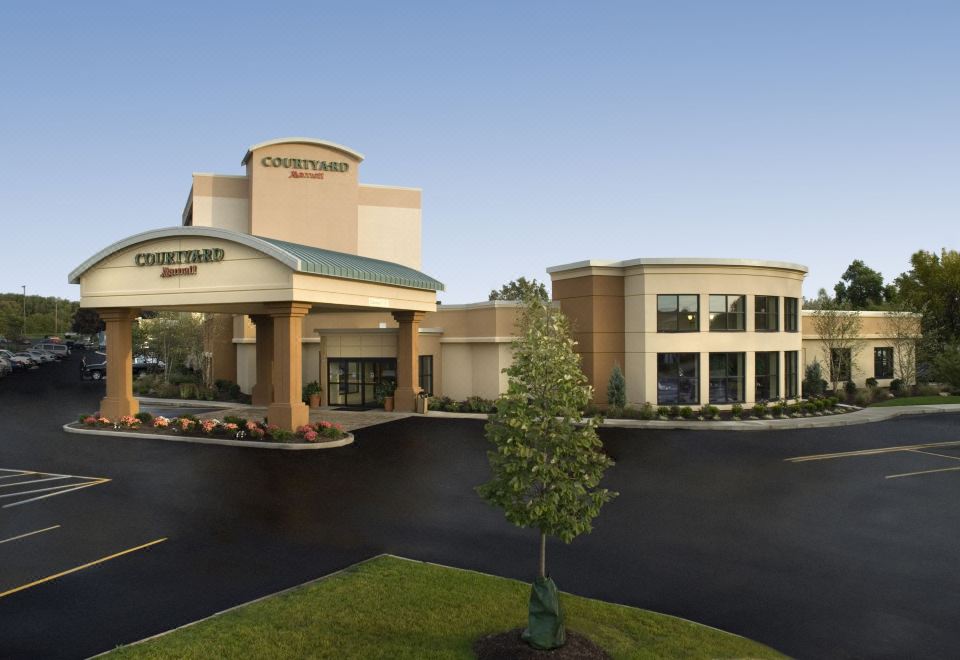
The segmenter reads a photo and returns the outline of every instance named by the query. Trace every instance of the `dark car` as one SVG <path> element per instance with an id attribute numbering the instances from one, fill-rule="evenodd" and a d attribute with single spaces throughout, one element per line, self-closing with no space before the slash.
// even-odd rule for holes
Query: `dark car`
<path id="1" fill-rule="evenodd" d="M 106 378 L 106 360 L 99 362 L 88 364 L 85 357 L 81 361 L 81 380 L 93 380 L 98 381 Z"/>

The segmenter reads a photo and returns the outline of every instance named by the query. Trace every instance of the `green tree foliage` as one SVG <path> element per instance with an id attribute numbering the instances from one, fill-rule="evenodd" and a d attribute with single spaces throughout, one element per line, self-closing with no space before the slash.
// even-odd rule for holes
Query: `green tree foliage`
<path id="1" fill-rule="evenodd" d="M 802 384 L 802 392 L 805 397 L 822 395 L 824 393 L 826 381 L 823 377 L 822 368 L 820 363 L 816 358 L 813 362 L 805 367 L 805 375 Z"/>
<path id="2" fill-rule="evenodd" d="M 46 297 L 34 295 L 26 295 L 26 334 L 32 336 L 58 335 L 66 331 L 70 326 L 70 321 L 79 307 L 79 303 L 56 297 Z M 1 293 L 0 298 L 0 334 L 9 338 L 18 337 L 24 334 L 24 296 L 20 293 Z"/>
<path id="3" fill-rule="evenodd" d="M 952 388 L 956 390 L 960 390 L 960 344 L 953 344 L 945 347 L 934 359 L 934 364 L 936 379 L 941 382 L 947 384 Z"/>
<path id="4" fill-rule="evenodd" d="M 616 410 L 622 410 L 626 405 L 625 379 L 619 364 L 614 364 L 608 383 L 607 392 L 607 400 L 610 407 Z"/>
<path id="5" fill-rule="evenodd" d="M 539 282 L 535 278 L 529 282 L 523 275 L 517 279 L 510 282 L 502 286 L 499 291 L 493 289 L 488 296 L 488 300 L 507 300 L 518 301 L 525 300 L 530 297 L 534 297 L 544 302 L 550 301 L 545 285 Z"/>
<path id="6" fill-rule="evenodd" d="M 203 348 L 204 332 L 204 322 L 201 314 L 185 312 L 159 312 L 147 318 L 141 318 L 133 327 L 133 350 L 135 354 L 158 359 L 165 363 L 164 378 L 168 381 L 172 372 L 179 371 L 192 371 L 205 373 L 205 357 Z"/>
<path id="7" fill-rule="evenodd" d="M 841 305 L 848 305 L 853 309 L 861 310 L 881 306 L 885 299 L 885 289 L 882 274 L 870 268 L 862 260 L 854 260 L 846 270 L 841 277 L 841 281 L 836 284 L 834 288 L 837 303 Z"/>
<path id="8" fill-rule="evenodd" d="M 960 343 L 960 255 L 957 251 L 944 249 L 938 254 L 921 250 L 911 256 L 911 270 L 896 279 L 901 299 L 912 310 L 922 314 L 921 326 L 923 337 L 922 351 L 927 359 L 932 358 L 946 345 Z"/>
<path id="9" fill-rule="evenodd" d="M 498 400 L 497 409 L 486 426 L 486 435 L 495 448 L 488 453 L 492 479 L 476 489 L 488 503 L 503 509 L 507 520 L 518 526 L 538 529 L 540 533 L 539 573 L 531 594 L 529 636 L 531 645 L 550 649 L 563 643 L 562 615 L 555 597 L 555 587 L 546 572 L 546 537 L 552 536 L 568 543 L 581 534 L 591 531 L 592 521 L 616 494 L 599 486 L 603 473 L 613 462 L 603 451 L 595 429 L 596 419 L 580 420 L 593 392 L 581 370 L 579 356 L 574 352 L 567 319 L 537 296 L 529 296 L 518 324 L 518 338 L 513 345 L 513 364 L 507 369 L 508 389 Z"/>
<path id="10" fill-rule="evenodd" d="M 72 332 L 78 333 L 84 335 L 91 335 L 104 329 L 104 325 L 96 311 L 88 308 L 78 308 L 73 317 L 71 328 Z"/>

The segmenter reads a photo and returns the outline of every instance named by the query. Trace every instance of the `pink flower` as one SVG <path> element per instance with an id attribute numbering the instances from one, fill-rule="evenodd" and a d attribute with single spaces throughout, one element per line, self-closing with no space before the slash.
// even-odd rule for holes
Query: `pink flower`
<path id="1" fill-rule="evenodd" d="M 153 421 L 153 426 L 156 428 L 167 428 L 169 425 L 169 420 L 162 416 L 157 416 Z"/>
<path id="2" fill-rule="evenodd" d="M 227 423 L 223 425 L 225 429 L 232 432 L 238 430 L 238 425 L 234 423 Z"/>
<path id="3" fill-rule="evenodd" d="M 317 424 L 321 427 L 325 429 L 327 428 L 331 428 L 332 424 L 330 422 L 326 421 L 321 421 Z"/>
<path id="4" fill-rule="evenodd" d="M 83 423 L 86 425 L 91 426 L 95 425 L 97 422 L 97 418 L 93 416 L 88 416 L 83 419 Z"/>
<path id="5" fill-rule="evenodd" d="M 304 439 L 308 442 L 316 442 L 318 438 L 318 434 L 313 430 L 309 430 L 303 434 Z"/>

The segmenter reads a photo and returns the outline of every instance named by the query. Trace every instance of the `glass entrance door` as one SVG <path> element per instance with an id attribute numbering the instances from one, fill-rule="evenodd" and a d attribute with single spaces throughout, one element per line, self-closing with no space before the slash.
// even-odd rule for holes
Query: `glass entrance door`
<path id="1" fill-rule="evenodd" d="M 396 358 L 330 358 L 328 362 L 328 380 L 329 404 L 356 407 L 373 407 L 379 405 L 376 394 L 378 385 L 385 382 L 396 383 Z"/>

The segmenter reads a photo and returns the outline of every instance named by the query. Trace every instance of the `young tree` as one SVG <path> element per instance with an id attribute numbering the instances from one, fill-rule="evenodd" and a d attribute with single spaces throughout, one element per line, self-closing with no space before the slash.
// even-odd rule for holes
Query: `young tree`
<path id="1" fill-rule="evenodd" d="M 610 407 L 617 410 L 622 410 L 626 405 L 625 378 L 619 365 L 615 363 L 610 375 L 607 391 L 607 400 Z"/>
<path id="2" fill-rule="evenodd" d="M 921 250 L 911 256 L 911 270 L 897 278 L 901 299 L 911 310 L 922 314 L 921 326 L 926 359 L 932 359 L 945 345 L 960 342 L 960 254 L 956 250 L 943 250 L 938 254 Z"/>
<path id="3" fill-rule="evenodd" d="M 532 647 L 543 649 L 556 648 L 564 643 L 565 635 L 556 586 L 548 576 L 546 565 L 546 536 L 556 537 L 566 543 L 592 529 L 592 521 L 616 494 L 599 486 L 603 472 L 614 463 L 602 450 L 602 444 L 596 435 L 596 419 L 581 420 L 582 413 L 591 398 L 592 391 L 581 369 L 579 356 L 574 352 L 567 319 L 537 296 L 529 296 L 518 324 L 519 337 L 513 344 L 514 362 L 506 371 L 509 377 L 507 393 L 501 395 L 486 427 L 486 435 L 495 447 L 488 455 L 492 473 L 491 480 L 476 489 L 486 501 L 503 509 L 507 519 L 515 525 L 540 530 L 540 546 L 538 574 L 532 588 L 529 609 L 529 624 L 523 637 Z"/>
<path id="4" fill-rule="evenodd" d="M 498 300 L 505 300 L 520 301 L 532 296 L 544 302 L 549 302 L 549 297 L 545 285 L 539 282 L 535 278 L 529 282 L 524 276 L 517 278 L 502 286 L 500 290 L 492 290 L 487 299 L 491 301 Z"/>
<path id="5" fill-rule="evenodd" d="M 841 374 L 848 373 L 852 378 L 857 355 L 863 350 L 864 342 L 860 337 L 863 322 L 858 311 L 839 309 L 829 305 L 814 308 L 812 316 L 812 326 L 821 346 L 829 368 L 828 376 L 833 390 L 837 392 L 837 386 L 841 378 Z"/>
<path id="6" fill-rule="evenodd" d="M 853 309 L 866 309 L 872 306 L 880 306 L 884 301 L 884 287 L 882 274 L 870 268 L 862 260 L 854 260 L 842 275 L 841 280 L 834 288 L 837 303 L 850 305 Z"/>
<path id="7" fill-rule="evenodd" d="M 104 329 L 104 325 L 96 311 L 88 308 L 78 308 L 72 319 L 71 331 L 83 335 L 92 335 Z"/>
<path id="8" fill-rule="evenodd" d="M 917 315 L 898 305 L 898 308 L 888 312 L 883 322 L 885 334 L 890 337 L 894 354 L 895 370 L 895 376 L 908 386 L 915 384 L 917 375 L 917 347 L 921 337 L 920 332 L 921 318 Z"/>

